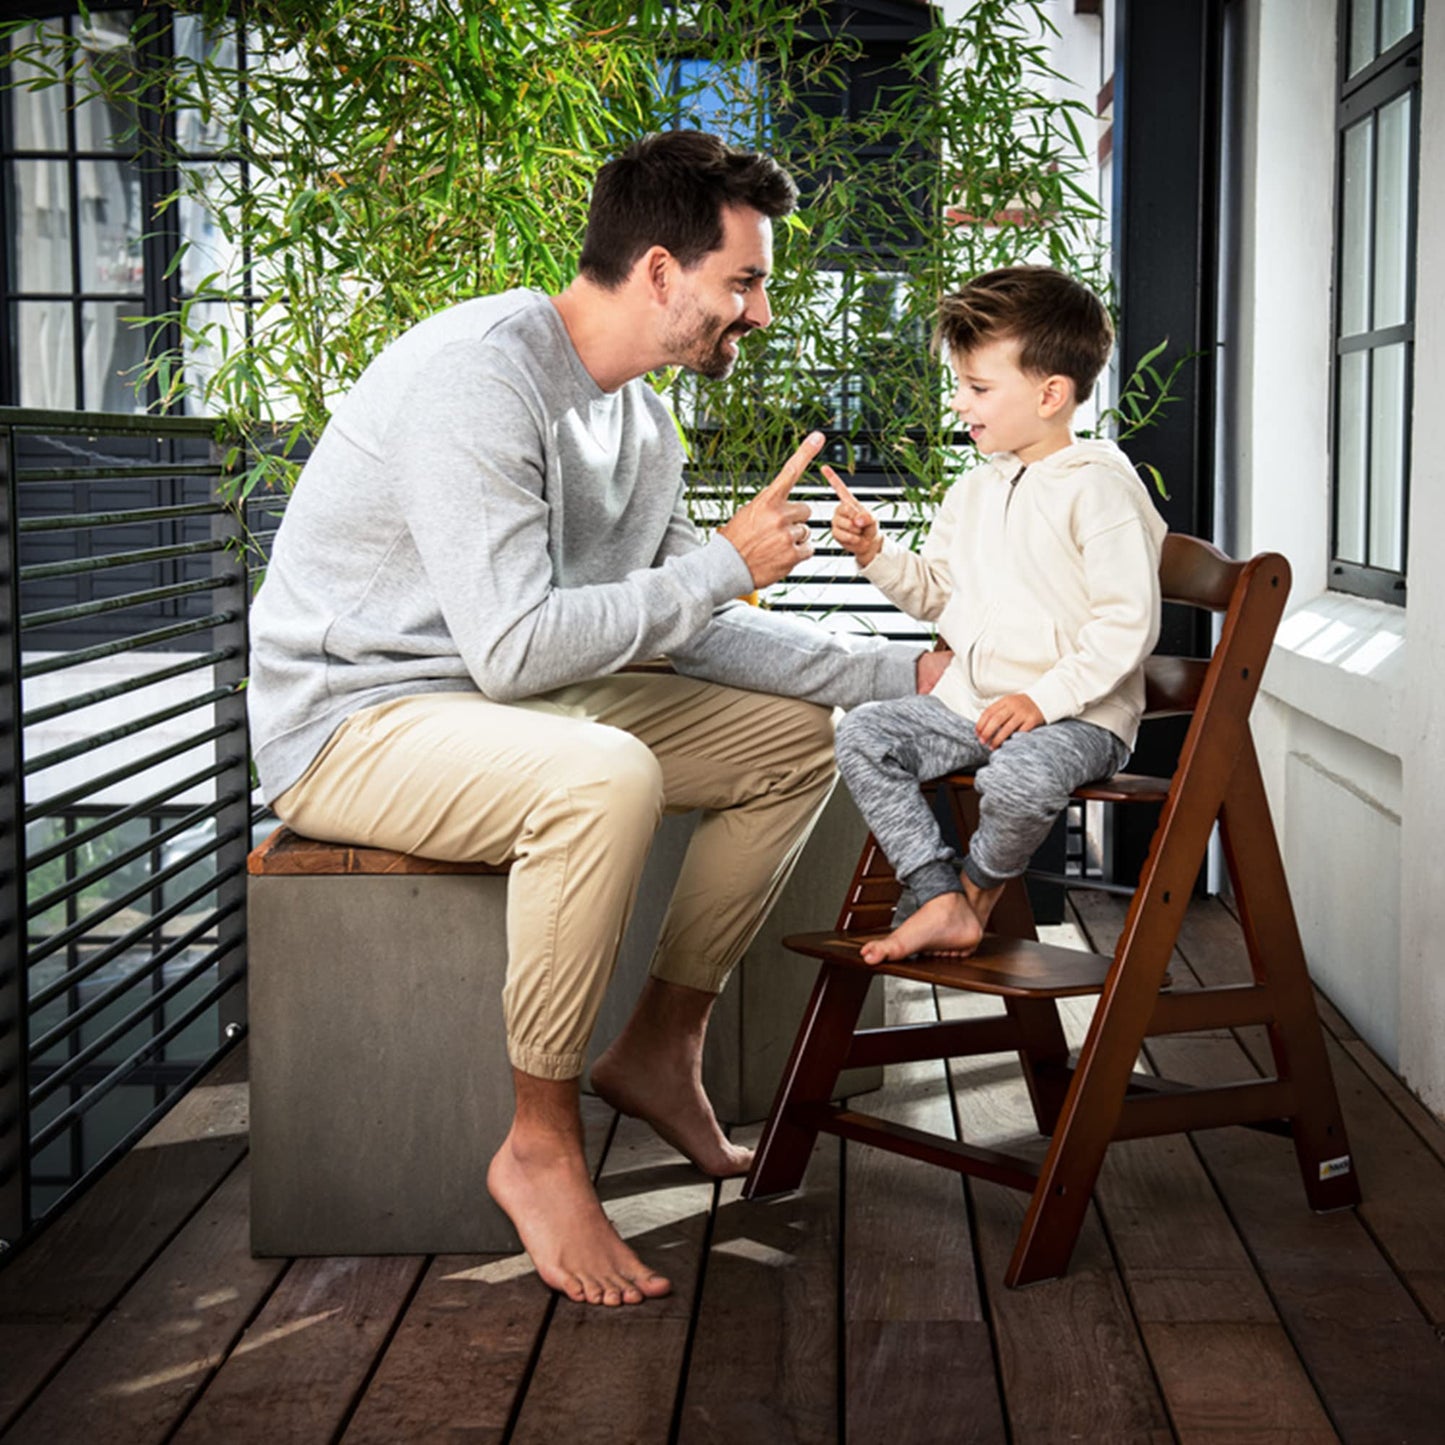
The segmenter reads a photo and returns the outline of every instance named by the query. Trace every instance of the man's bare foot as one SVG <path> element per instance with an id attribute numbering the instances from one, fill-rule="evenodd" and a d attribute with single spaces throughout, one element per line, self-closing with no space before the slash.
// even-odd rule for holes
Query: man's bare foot
<path id="1" fill-rule="evenodd" d="M 558 1137 L 552 1141 L 514 1127 L 488 1167 L 488 1191 L 513 1222 L 541 1280 L 574 1301 L 611 1306 L 640 1303 L 670 1293 L 670 1281 L 646 1266 L 619 1236 L 598 1202 L 577 1138 Z"/>
<path id="2" fill-rule="evenodd" d="M 648 982 L 622 1034 L 593 1064 L 590 1081 L 596 1094 L 621 1113 L 643 1119 L 664 1139 L 707 1175 L 723 1178 L 747 1174 L 754 1151 L 731 1144 L 722 1132 L 701 1080 L 702 1042 L 714 995 L 652 978 Z"/>
<path id="3" fill-rule="evenodd" d="M 951 892 L 937 895 L 923 904 L 887 937 L 865 943 L 861 951 L 863 960 L 870 964 L 901 960 L 914 954 L 925 953 L 967 956 L 975 950 L 983 934 L 983 925 L 964 893 Z"/>

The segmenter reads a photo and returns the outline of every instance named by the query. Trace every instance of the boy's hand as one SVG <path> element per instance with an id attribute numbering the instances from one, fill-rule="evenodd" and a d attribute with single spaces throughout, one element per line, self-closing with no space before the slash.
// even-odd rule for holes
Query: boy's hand
<path id="1" fill-rule="evenodd" d="M 945 649 L 935 649 L 920 654 L 916 666 L 916 691 L 920 696 L 931 692 L 947 670 L 954 658 L 953 652 Z"/>
<path id="2" fill-rule="evenodd" d="M 840 500 L 832 519 L 832 535 L 839 545 L 854 556 L 860 567 L 866 567 L 875 559 L 881 549 L 882 541 L 877 521 L 855 498 L 832 467 L 825 465 L 820 469 Z"/>
<path id="3" fill-rule="evenodd" d="M 1014 733 L 1030 731 L 1044 723 L 1043 714 L 1027 694 L 1014 694 L 997 699 L 983 711 L 976 725 L 977 737 L 991 749 L 995 749 Z"/>
<path id="4" fill-rule="evenodd" d="M 812 511 L 807 504 L 790 500 L 789 493 L 827 440 L 822 432 L 811 432 L 775 478 L 718 530 L 734 546 L 748 566 L 755 587 L 763 588 L 786 577 L 798 563 L 814 554 L 807 521 Z"/>

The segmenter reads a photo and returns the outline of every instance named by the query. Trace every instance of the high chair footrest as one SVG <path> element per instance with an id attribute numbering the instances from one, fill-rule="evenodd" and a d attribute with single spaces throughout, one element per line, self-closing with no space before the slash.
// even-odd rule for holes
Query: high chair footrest
<path id="1" fill-rule="evenodd" d="M 948 987 L 1013 997 L 1054 998 L 1100 993 L 1113 961 L 1111 957 L 1030 940 L 987 934 L 972 956 L 916 955 L 901 961 L 870 965 L 861 960 L 861 944 L 881 935 L 863 935 L 833 931 L 788 936 L 783 943 L 792 950 L 836 965 L 851 966 Z"/>

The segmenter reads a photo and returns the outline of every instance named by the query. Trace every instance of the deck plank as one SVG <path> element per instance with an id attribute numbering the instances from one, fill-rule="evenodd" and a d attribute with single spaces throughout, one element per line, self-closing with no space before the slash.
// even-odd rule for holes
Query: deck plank
<path id="1" fill-rule="evenodd" d="M 815 1149 L 801 1191 L 771 1199 L 743 1202 L 740 1181 L 728 1181 L 721 1190 L 701 1292 L 692 1356 L 680 1416 L 680 1445 L 735 1445 L 739 1440 L 795 1445 L 836 1445 L 838 1433 L 838 1277 L 840 1140 L 824 1135 Z M 740 1142 L 755 1144 L 761 1129 L 753 1125 L 736 1135 Z"/>
<path id="2" fill-rule="evenodd" d="M 1190 1136 L 1261 1276 L 1340 1438 L 1347 1442 L 1427 1442 L 1439 1439 L 1439 1421 L 1445 1417 L 1445 1349 L 1436 1331 L 1354 1209 L 1316 1216 L 1307 1210 L 1290 1141 L 1243 1128 L 1221 1128 Z M 1181 1037 L 1152 1039 L 1148 1051 L 1164 1073 L 1188 1083 L 1214 1084 L 1237 1078 L 1250 1063 L 1239 1047 L 1218 1039 Z M 1123 922 L 1117 903 L 1102 899 L 1079 903 L 1099 947 L 1107 945 L 1108 930 Z M 1195 965 L 1207 982 L 1238 967 L 1238 959 L 1218 959 L 1195 943 Z"/>
<path id="3" fill-rule="evenodd" d="M 220 1363 L 286 1267 L 283 1260 L 251 1258 L 249 1238 L 249 1169 L 243 1160 L 76 1352 L 4 1437 L 15 1445 L 49 1445 L 69 1441 L 161 1442 Z"/>
<path id="4" fill-rule="evenodd" d="M 845 1145 L 844 1310 L 845 1437 L 862 1445 L 892 1438 L 913 1445 L 1001 1445 L 1006 1436 L 990 1332 L 978 1286 L 964 1189 L 957 1175 L 883 1150 Z M 891 1067 L 884 1089 L 852 1100 L 856 1108 L 952 1138 L 955 1132 L 943 1060 Z M 888 1023 L 897 1024 L 937 1018 L 937 1005 L 929 986 L 904 979 L 889 979 Z"/>
<path id="5" fill-rule="evenodd" d="M 247 1062 L 244 1044 L 233 1050 L 97 1183 L 0 1273 L 0 1359 L 0 1433 L 65 1361 L 240 1161 L 247 1149 L 244 1103 Z"/>
<path id="6" fill-rule="evenodd" d="M 1326 1042 L 1349 1140 L 1364 1195 L 1359 1214 L 1434 1325 L 1445 1329 L 1445 1164 L 1406 1115 L 1376 1085 L 1352 1051 L 1327 1033 Z M 1218 902 L 1210 901 L 1191 908 L 1187 930 L 1181 930 L 1181 946 L 1199 953 L 1197 968 L 1206 983 L 1221 981 L 1248 967 L 1247 951 L 1237 922 Z M 1263 1073 L 1273 1074 L 1273 1061 L 1264 1030 L 1240 1031 L 1254 1065 Z"/>
<path id="7" fill-rule="evenodd" d="M 551 1315 L 553 1294 L 538 1278 L 526 1253 L 435 1257 L 345 1431 L 344 1445 L 396 1445 L 397 1441 L 464 1439 L 471 1445 L 494 1445 L 503 1440 L 532 1360 Z M 584 1094 L 581 1101 L 585 1153 L 594 1174 L 604 1159 L 614 1112 L 595 1097 Z"/>
<path id="8" fill-rule="evenodd" d="M 668 1441 L 703 1257 L 704 1243 L 718 1187 L 638 1119 L 621 1119 L 599 1182 L 599 1195 L 617 1230 L 646 1263 L 670 1277 L 672 1294 L 641 1305 L 607 1309 L 559 1299 L 513 1434 L 514 1445 L 550 1445 L 559 1440 L 609 1438 L 641 1445 Z"/>
<path id="9" fill-rule="evenodd" d="M 293 1261 L 274 1292 L 203 1393 L 174 1438 L 181 1445 L 315 1445 L 335 1438 L 422 1271 L 425 1258 L 410 1256 L 308 1258 Z"/>
<path id="10" fill-rule="evenodd" d="M 1095 1206 L 1089 1208 L 1066 1276 L 1023 1290 L 1004 1289 L 1002 1278 L 1024 1218 L 1027 1195 L 984 1181 L 970 1181 L 984 1280 L 998 1344 L 1005 1402 L 1014 1445 L 1051 1445 L 1070 1439 L 1163 1445 L 1173 1440 L 1166 1411 Z M 952 1062 L 953 1088 L 964 1133 L 968 1141 L 1040 1157 L 1044 1151 L 1016 1059 L 999 1056 Z M 961 1018 L 994 1011 L 993 1003 L 976 995 L 943 993 L 940 1006 L 944 1017 Z"/>

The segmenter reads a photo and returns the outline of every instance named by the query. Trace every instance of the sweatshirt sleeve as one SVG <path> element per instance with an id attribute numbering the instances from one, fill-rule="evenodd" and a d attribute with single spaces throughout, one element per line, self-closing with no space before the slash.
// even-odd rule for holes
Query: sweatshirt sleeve
<path id="1" fill-rule="evenodd" d="M 506 702 L 614 671 L 628 663 L 670 652 L 707 627 L 715 607 L 751 586 L 748 570 L 736 550 L 723 538 L 667 556 L 659 565 L 638 567 L 613 582 L 568 588 L 555 585 L 550 550 L 543 421 L 501 369 L 436 366 L 414 383 L 388 436 L 388 455 L 398 467 L 397 494 L 405 521 L 452 638 L 476 684 L 487 697 Z"/>
<path id="2" fill-rule="evenodd" d="M 800 698 L 827 706 L 852 707 L 867 701 L 910 695 L 916 690 L 916 666 L 921 647 L 872 637 L 831 633 L 814 623 L 737 601 L 718 608 L 701 632 L 668 652 L 669 659 L 680 674 L 735 687 Z M 717 536 L 705 545 L 680 504 L 672 519 L 658 561 L 663 565 L 703 546 L 730 545 Z M 751 590 L 750 576 L 739 591 Z"/>
<path id="3" fill-rule="evenodd" d="M 1147 518 L 1139 508 L 1149 506 L 1146 499 L 1121 520 L 1085 521 L 1080 543 L 1090 618 L 1079 630 L 1073 650 L 1026 691 L 1049 723 L 1075 716 L 1112 692 L 1141 665 L 1156 644 L 1160 628 L 1161 602 L 1158 574 L 1160 549 L 1164 528 L 1156 513 Z"/>
<path id="4" fill-rule="evenodd" d="M 940 617 L 954 589 L 947 559 L 961 499 L 956 486 L 948 493 L 938 511 L 921 550 L 915 553 L 885 538 L 881 551 L 861 573 L 894 605 L 916 620 L 933 621 Z"/>

